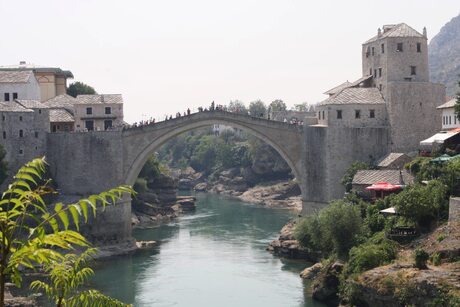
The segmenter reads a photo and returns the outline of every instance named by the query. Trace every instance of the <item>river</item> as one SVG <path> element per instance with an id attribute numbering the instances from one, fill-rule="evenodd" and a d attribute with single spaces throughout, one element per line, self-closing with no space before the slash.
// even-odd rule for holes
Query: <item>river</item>
<path id="1" fill-rule="evenodd" d="M 302 261 L 286 260 L 276 257 L 265 251 L 267 244 L 276 237 L 282 227 L 294 214 L 285 210 L 268 209 L 212 194 L 197 194 L 197 209 L 195 213 L 182 216 L 172 223 L 154 227 L 134 230 L 134 236 L 139 240 L 155 240 L 161 242 L 156 248 L 139 252 L 133 255 L 113 258 L 98 263 L 95 269 L 96 275 L 92 280 L 92 286 L 107 294 L 138 306 L 185 306 L 189 307 L 200 306 L 238 307 L 249 306 L 254 307 L 325 306 L 310 299 L 308 292 L 309 285 L 301 280 L 299 273 L 307 264 Z"/>

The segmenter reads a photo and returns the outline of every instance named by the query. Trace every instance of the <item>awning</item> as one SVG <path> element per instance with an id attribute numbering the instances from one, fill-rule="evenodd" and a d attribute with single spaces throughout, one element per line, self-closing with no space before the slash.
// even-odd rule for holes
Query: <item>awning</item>
<path id="1" fill-rule="evenodd" d="M 459 129 L 453 129 L 449 131 L 442 131 L 438 133 L 437 133 L 429 138 L 420 142 L 420 146 L 431 146 L 434 144 L 442 144 L 448 139 L 460 133 Z"/>
<path id="2" fill-rule="evenodd" d="M 386 182 L 379 182 L 375 183 L 370 186 L 366 187 L 367 190 L 382 191 L 396 191 L 402 189 L 402 186 L 400 185 L 396 185 Z"/>
<path id="3" fill-rule="evenodd" d="M 396 214 L 396 211 L 394 207 L 392 207 L 378 211 L 381 213 L 392 214 Z"/>

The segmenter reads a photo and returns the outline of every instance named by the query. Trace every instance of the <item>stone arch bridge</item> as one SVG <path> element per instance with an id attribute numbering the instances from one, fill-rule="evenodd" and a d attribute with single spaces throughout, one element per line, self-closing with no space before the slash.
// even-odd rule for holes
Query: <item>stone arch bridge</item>
<path id="1" fill-rule="evenodd" d="M 121 184 L 133 184 L 149 156 L 160 148 L 165 142 L 178 135 L 191 130 L 216 124 L 223 124 L 247 131 L 272 146 L 286 161 L 295 175 L 302 193 L 303 212 L 308 213 L 323 206 L 332 199 L 342 197 L 344 190 L 339 181 L 349 164 L 356 160 L 366 161 L 380 157 L 387 152 L 388 132 L 386 128 L 335 128 L 315 125 L 311 126 L 301 126 L 222 111 L 204 111 L 162 122 L 122 130 L 62 133 L 49 133 L 47 141 L 47 157 L 53 175 L 61 194 L 72 196 L 83 196 L 99 192 Z M 130 199 L 126 199 L 123 204 L 110 208 L 91 225 L 91 233 L 95 239 L 111 237 L 114 242 L 131 237 L 131 220 Z"/>

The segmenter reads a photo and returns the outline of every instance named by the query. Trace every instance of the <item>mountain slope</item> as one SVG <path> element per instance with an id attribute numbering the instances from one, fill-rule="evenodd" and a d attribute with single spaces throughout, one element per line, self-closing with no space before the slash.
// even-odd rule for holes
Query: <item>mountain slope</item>
<path id="1" fill-rule="evenodd" d="M 429 56 L 431 81 L 445 84 L 447 88 L 447 96 L 453 96 L 460 90 L 457 85 L 460 78 L 460 15 L 455 17 L 445 25 L 444 25 L 440 31 L 431 41 L 429 45 Z"/>

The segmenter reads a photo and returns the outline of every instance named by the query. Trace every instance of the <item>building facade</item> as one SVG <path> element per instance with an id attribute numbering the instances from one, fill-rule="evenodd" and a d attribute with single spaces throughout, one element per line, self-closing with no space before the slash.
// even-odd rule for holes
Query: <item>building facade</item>
<path id="1" fill-rule="evenodd" d="M 75 129 L 78 131 L 91 131 L 95 130 L 97 131 L 110 130 L 116 127 L 120 127 L 124 124 L 123 117 L 123 102 L 122 95 L 118 94 L 104 94 L 102 95 L 79 95 L 76 97 L 76 101 L 74 105 L 75 111 L 74 115 L 75 121 Z"/>
<path id="2" fill-rule="evenodd" d="M 455 109 L 456 99 L 452 99 L 437 108 L 439 110 L 441 110 L 442 114 L 441 113 L 442 123 L 442 130 L 447 130 L 456 128 L 460 128 L 460 121 L 456 115 L 455 114 Z"/>
<path id="3" fill-rule="evenodd" d="M 31 70 L 17 71 L 0 71 L 0 101 L 6 102 L 10 102 L 16 99 L 39 100 L 40 98 L 40 88 L 38 83 L 32 71 Z"/>

